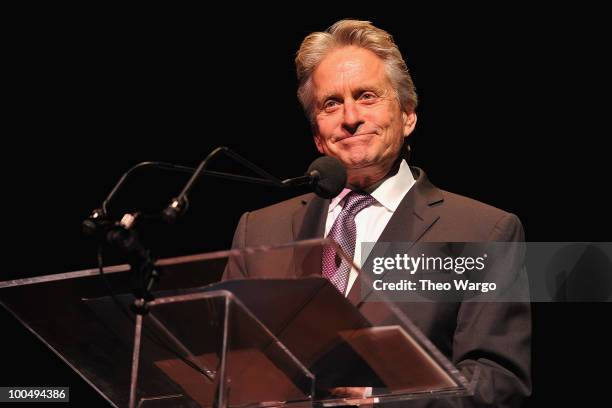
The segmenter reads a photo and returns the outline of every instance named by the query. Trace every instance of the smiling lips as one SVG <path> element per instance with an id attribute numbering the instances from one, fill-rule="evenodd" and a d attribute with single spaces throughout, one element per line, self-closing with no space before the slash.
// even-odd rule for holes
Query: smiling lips
<path id="1" fill-rule="evenodd" d="M 334 143 L 348 139 L 360 136 L 373 135 L 377 134 L 375 133 L 377 132 L 358 132 L 360 133 L 353 134 L 346 136 L 337 137 L 332 140 Z"/>

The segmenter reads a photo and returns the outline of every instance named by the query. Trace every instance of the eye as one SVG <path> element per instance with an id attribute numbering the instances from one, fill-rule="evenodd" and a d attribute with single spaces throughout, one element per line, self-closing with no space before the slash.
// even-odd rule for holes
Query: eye
<path id="1" fill-rule="evenodd" d="M 324 103 L 323 108 L 326 112 L 330 112 L 333 111 L 340 105 L 338 101 L 334 100 L 328 100 Z"/>
<path id="2" fill-rule="evenodd" d="M 373 101 L 377 99 L 379 97 L 374 93 L 369 91 L 361 94 L 359 98 L 361 100 L 368 101 Z"/>

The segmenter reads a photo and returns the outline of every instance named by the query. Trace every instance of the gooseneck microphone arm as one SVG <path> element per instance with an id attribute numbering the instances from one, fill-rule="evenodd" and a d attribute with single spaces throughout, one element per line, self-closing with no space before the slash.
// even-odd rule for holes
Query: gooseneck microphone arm
<path id="1" fill-rule="evenodd" d="M 172 223 L 183 214 L 187 209 L 189 204 L 188 197 L 191 190 L 200 177 L 205 174 L 205 170 L 211 160 L 216 156 L 222 153 L 238 162 L 260 175 L 264 179 L 259 179 L 243 176 L 238 176 L 214 172 L 217 176 L 247 181 L 279 187 L 283 187 L 282 181 L 275 177 L 256 165 L 226 147 L 222 146 L 213 150 L 199 165 L 188 182 L 178 196 L 172 199 L 171 203 L 163 212 L 163 219 L 168 223 Z"/>
<path id="2" fill-rule="evenodd" d="M 190 167 L 182 166 L 164 162 L 151 161 L 147 161 L 136 164 L 132 167 L 126 172 L 121 177 L 103 202 L 101 207 L 104 215 L 108 214 L 108 205 L 132 173 L 139 169 L 149 167 L 167 170 L 191 173 L 195 170 Z"/>
<path id="3" fill-rule="evenodd" d="M 163 219 L 168 223 L 172 223 L 188 209 L 188 195 L 192 188 L 202 175 L 203 172 L 210 161 L 213 158 L 221 152 L 223 148 L 219 147 L 211 152 L 199 165 L 183 189 L 177 197 L 173 198 L 170 204 L 163 212 Z"/>
<path id="4" fill-rule="evenodd" d="M 320 177 L 320 174 L 316 171 L 307 174 L 303 176 L 288 179 L 281 181 L 281 187 L 286 187 L 284 188 L 291 187 L 300 186 L 308 184 L 316 184 Z"/>

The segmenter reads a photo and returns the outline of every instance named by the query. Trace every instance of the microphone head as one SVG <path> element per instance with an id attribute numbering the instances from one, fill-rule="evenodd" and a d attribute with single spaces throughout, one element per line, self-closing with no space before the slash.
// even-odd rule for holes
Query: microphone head
<path id="1" fill-rule="evenodd" d="M 307 171 L 307 175 L 313 176 L 313 188 L 315 193 L 319 196 L 326 199 L 333 198 L 340 194 L 346 185 L 347 179 L 347 174 L 346 170 L 340 161 L 332 157 L 324 156 L 316 159 L 309 167 Z"/>
<path id="2" fill-rule="evenodd" d="M 169 206 L 163 210 L 162 215 L 162 220 L 168 224 L 174 224 L 179 216 L 179 213 L 176 208 L 174 208 L 170 206 Z"/>
<path id="3" fill-rule="evenodd" d="M 179 196 L 171 201 L 170 205 L 163 210 L 162 214 L 162 218 L 166 223 L 171 224 L 175 223 L 178 218 L 182 216 L 189 206 L 189 202 L 185 196 Z"/>
<path id="4" fill-rule="evenodd" d="M 107 228 L 110 223 L 106 216 L 105 210 L 101 209 L 95 209 L 89 217 L 82 222 L 82 231 L 84 235 L 91 236 L 95 236 L 103 232 Z"/>

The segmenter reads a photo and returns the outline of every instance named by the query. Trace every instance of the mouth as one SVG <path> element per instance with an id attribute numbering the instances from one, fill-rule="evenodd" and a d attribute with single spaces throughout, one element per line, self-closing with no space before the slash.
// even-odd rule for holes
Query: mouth
<path id="1" fill-rule="evenodd" d="M 344 136 L 338 137 L 334 139 L 334 142 L 340 142 L 345 140 L 354 138 L 358 137 L 367 136 L 373 136 L 377 133 L 373 132 L 359 132 L 359 133 L 348 135 L 349 136 Z"/>

